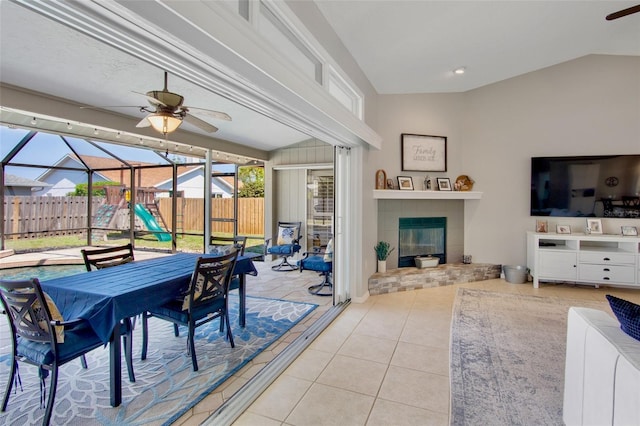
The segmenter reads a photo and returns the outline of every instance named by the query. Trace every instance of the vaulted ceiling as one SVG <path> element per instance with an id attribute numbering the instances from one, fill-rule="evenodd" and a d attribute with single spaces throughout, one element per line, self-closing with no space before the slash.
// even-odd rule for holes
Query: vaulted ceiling
<path id="1" fill-rule="evenodd" d="M 612 21 L 604 21 L 605 14 L 634 5 L 634 1 L 340 1 L 317 0 L 315 4 L 359 65 L 378 93 L 462 92 L 589 54 L 640 55 L 640 13 Z M 69 101 L 76 105 L 104 106 L 106 111 L 138 121 L 145 115 L 137 109 L 117 107 L 145 105 L 147 100 L 140 93 L 163 89 L 163 68 L 141 60 L 11 1 L 0 1 L 0 82 Z M 226 112 L 234 118 L 232 122 L 209 120 L 220 129 L 214 136 L 218 140 L 266 152 L 307 139 L 307 135 L 217 93 L 178 76 L 169 76 L 169 90 L 184 95 L 187 105 Z M 185 122 L 182 129 L 198 136 L 210 136 Z M 466 67 L 466 74 L 458 76 L 451 72 L 458 67 Z M 2 110 L 3 121 L 11 112 Z"/>

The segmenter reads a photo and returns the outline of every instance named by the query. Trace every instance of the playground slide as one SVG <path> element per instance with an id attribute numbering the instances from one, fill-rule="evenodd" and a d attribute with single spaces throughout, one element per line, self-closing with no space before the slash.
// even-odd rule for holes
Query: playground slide
<path id="1" fill-rule="evenodd" d="M 164 230 L 157 222 L 155 219 L 149 212 L 142 204 L 136 204 L 134 208 L 135 214 L 142 220 L 146 227 L 150 231 L 163 231 L 161 232 L 153 232 L 157 239 L 164 242 L 171 241 L 171 235 Z"/>

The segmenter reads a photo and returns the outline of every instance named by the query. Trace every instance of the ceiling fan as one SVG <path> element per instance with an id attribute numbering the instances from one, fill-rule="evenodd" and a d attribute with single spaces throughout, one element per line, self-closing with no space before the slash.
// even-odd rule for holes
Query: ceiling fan
<path id="1" fill-rule="evenodd" d="M 207 132 L 212 133 L 218 131 L 217 127 L 197 117 L 189 112 L 192 111 L 213 118 L 227 121 L 231 121 L 231 117 L 226 113 L 202 108 L 190 107 L 183 105 L 184 99 L 182 95 L 171 92 L 167 89 L 168 83 L 168 74 L 165 70 L 164 75 L 164 88 L 161 90 L 153 90 L 145 93 L 135 92 L 146 97 L 151 106 L 134 106 L 130 105 L 124 106 L 81 107 L 85 109 L 110 108 L 137 108 L 141 111 L 148 114 L 135 126 L 139 128 L 150 126 L 165 136 L 174 131 L 185 121 Z"/>
<path id="2" fill-rule="evenodd" d="M 182 95 L 168 91 L 168 74 L 165 70 L 164 75 L 164 86 L 163 90 L 155 90 L 149 91 L 143 94 L 147 99 L 152 108 L 148 106 L 139 106 L 140 111 L 149 114 L 137 124 L 136 127 L 146 127 L 151 126 L 156 130 L 165 135 L 174 131 L 181 125 L 183 120 L 207 132 L 211 133 L 216 132 L 218 128 L 207 122 L 193 115 L 188 111 L 192 110 L 197 111 L 210 117 L 227 121 L 231 121 L 231 117 L 227 113 L 200 108 L 190 107 L 183 105 L 184 99 Z"/>
<path id="3" fill-rule="evenodd" d="M 606 16 L 606 20 L 610 21 L 611 20 L 617 19 L 628 15 L 640 12 L 640 5 L 636 5 L 610 14 Z"/>

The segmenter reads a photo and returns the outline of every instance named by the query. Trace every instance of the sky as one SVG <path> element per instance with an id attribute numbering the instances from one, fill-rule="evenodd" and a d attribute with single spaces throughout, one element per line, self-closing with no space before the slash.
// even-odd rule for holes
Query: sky
<path id="1" fill-rule="evenodd" d="M 60 136 L 46 133 L 39 133 L 27 143 L 13 158 L 11 162 L 47 166 L 53 165 L 66 155 L 72 152 L 63 141 Z M 124 160 L 157 164 L 168 164 L 153 151 L 149 150 L 100 142 L 95 142 L 100 146 L 104 147 L 115 155 Z M 0 126 L 0 158 L 4 159 L 30 131 L 23 129 L 14 129 L 4 126 Z M 109 156 L 100 150 L 78 138 L 65 137 L 73 148 L 81 155 L 88 155 L 108 158 Z M 31 168 L 7 166 L 6 173 L 31 179 L 35 179 L 46 171 L 46 167 Z"/>

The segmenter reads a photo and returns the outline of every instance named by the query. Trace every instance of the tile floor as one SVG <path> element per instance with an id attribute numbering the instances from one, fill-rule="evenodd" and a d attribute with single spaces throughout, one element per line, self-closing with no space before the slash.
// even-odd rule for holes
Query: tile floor
<path id="1" fill-rule="evenodd" d="M 498 279 L 486 281 L 372 296 L 363 304 L 351 304 L 301 355 L 235 422 L 234 426 L 305 425 L 449 425 L 449 342 L 453 303 L 458 287 L 480 288 L 493 291 L 605 301 L 604 294 L 614 294 L 640 304 L 640 291 L 628 289 L 599 288 L 554 284 L 542 284 L 540 289 L 533 289 L 531 284 L 513 284 Z"/>

